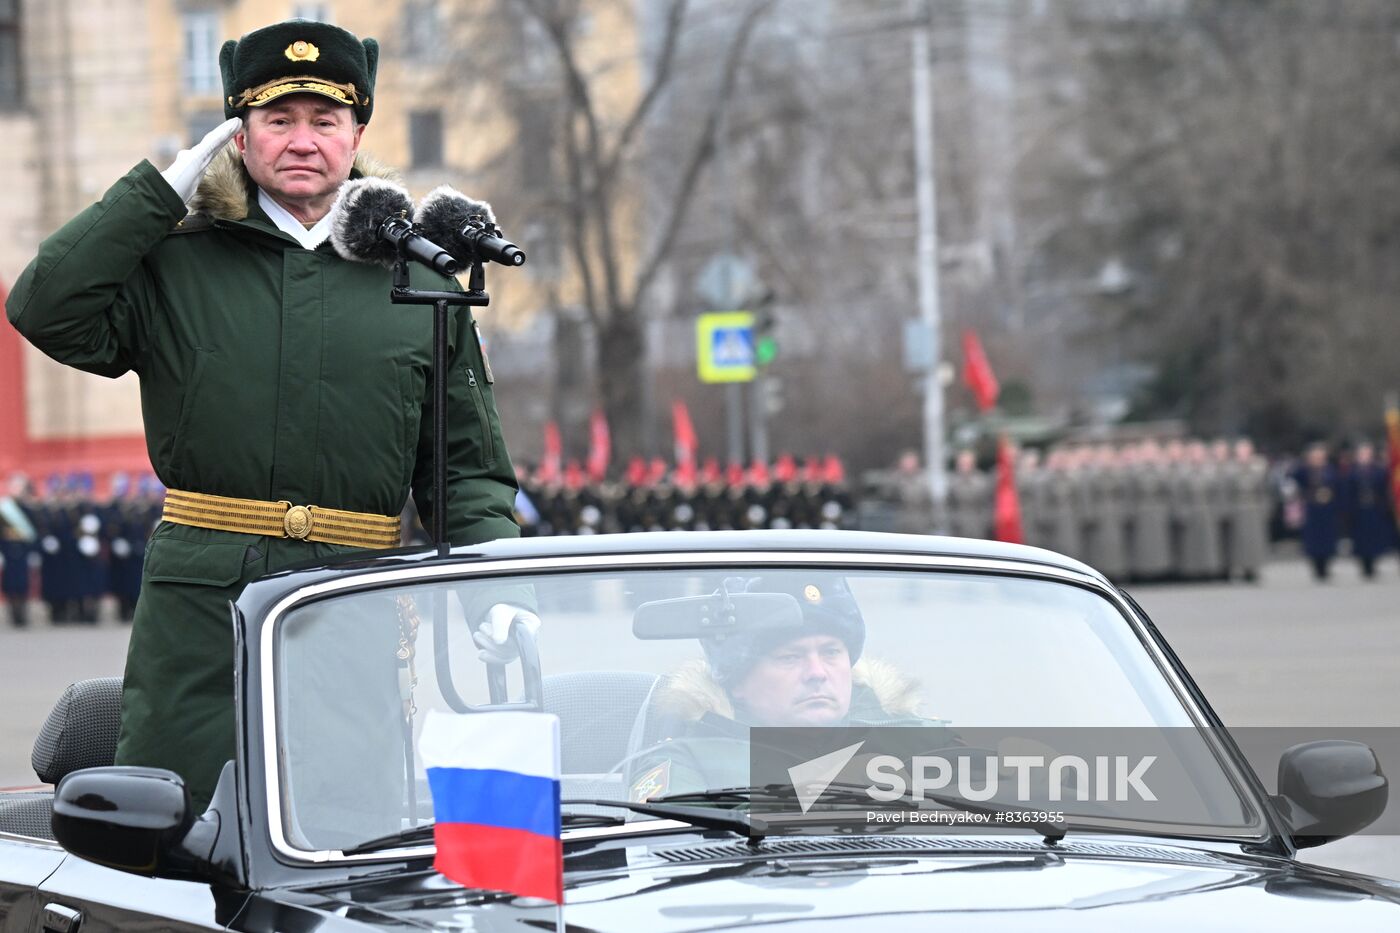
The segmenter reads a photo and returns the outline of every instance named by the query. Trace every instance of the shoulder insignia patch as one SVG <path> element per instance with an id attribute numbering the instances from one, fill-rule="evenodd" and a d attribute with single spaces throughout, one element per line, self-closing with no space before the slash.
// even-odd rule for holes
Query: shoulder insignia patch
<path id="1" fill-rule="evenodd" d="M 670 758 L 666 760 L 644 773 L 632 786 L 629 797 L 632 802 L 644 802 L 664 794 L 668 787 L 671 763 Z"/>

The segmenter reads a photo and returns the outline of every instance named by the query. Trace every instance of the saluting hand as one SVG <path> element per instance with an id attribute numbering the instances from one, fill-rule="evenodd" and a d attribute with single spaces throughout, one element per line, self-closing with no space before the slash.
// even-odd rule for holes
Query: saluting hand
<path id="1" fill-rule="evenodd" d="M 193 196 L 199 183 L 213 159 L 218 154 L 241 127 L 242 123 L 239 118 L 230 118 L 213 129 L 198 143 L 191 148 L 180 151 L 171 165 L 160 174 L 183 201 L 188 203 Z"/>

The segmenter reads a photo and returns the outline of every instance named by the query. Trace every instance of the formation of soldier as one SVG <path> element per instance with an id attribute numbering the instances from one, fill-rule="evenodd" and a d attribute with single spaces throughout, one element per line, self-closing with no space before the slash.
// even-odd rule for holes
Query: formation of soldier
<path id="1" fill-rule="evenodd" d="M 1233 443 L 1150 439 L 1126 444 L 1076 444 L 1053 447 L 1045 452 L 1028 448 L 1017 453 L 1014 473 L 1023 542 L 1079 559 L 1116 580 L 1255 579 L 1268 551 L 1268 525 L 1272 503 L 1268 465 L 1246 438 Z M 958 537 L 993 538 L 995 474 L 979 468 L 972 450 L 959 451 L 948 475 L 947 500 L 942 530 Z M 928 533 L 935 525 L 928 503 L 927 483 L 915 455 L 905 454 L 891 477 L 890 495 L 902 504 L 897 530 Z"/>
<path id="2" fill-rule="evenodd" d="M 524 535 L 565 535 L 645 531 L 816 528 L 837 529 L 855 527 L 856 516 L 841 461 L 834 456 L 807 458 L 802 464 L 786 454 L 770 464 L 757 461 L 746 468 L 734 463 L 723 469 L 715 459 L 707 459 L 697 470 L 672 469 L 664 461 L 633 459 L 622 476 L 614 480 L 590 481 L 581 467 L 572 464 L 556 476 L 521 470 L 522 497 L 516 509 Z"/>
<path id="3" fill-rule="evenodd" d="M 5 612 L 13 626 L 26 626 L 45 612 L 54 624 L 93 623 L 100 617 L 102 601 L 109 596 L 120 620 L 130 621 L 140 587 L 140 577 L 146 539 L 159 520 L 164 490 L 152 475 L 134 482 L 124 474 L 113 475 L 107 495 L 98 496 L 90 473 L 49 476 L 41 491 L 24 475 L 11 476 L 0 504 L 0 588 Z"/>

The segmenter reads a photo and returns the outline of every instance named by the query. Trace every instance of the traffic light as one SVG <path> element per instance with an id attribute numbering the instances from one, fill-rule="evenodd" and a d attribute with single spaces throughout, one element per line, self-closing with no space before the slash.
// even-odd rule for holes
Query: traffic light
<path id="1" fill-rule="evenodd" d="M 778 346 L 774 332 L 776 324 L 776 319 L 770 307 L 762 306 L 754 314 L 753 332 L 754 338 L 754 361 L 756 366 L 763 367 L 772 363 L 777 356 Z"/>

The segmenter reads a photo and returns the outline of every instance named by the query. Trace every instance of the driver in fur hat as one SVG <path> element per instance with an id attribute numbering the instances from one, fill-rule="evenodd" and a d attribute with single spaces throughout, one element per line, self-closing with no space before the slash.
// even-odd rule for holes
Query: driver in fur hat
<path id="1" fill-rule="evenodd" d="M 720 638 L 701 638 L 704 657 L 683 664 L 659 685 L 650 715 L 658 717 L 660 726 L 647 731 L 665 738 L 636 757 L 631 771 L 630 798 L 639 802 L 672 793 L 749 784 L 749 729 L 756 726 L 936 726 L 944 723 L 918 716 L 918 687 L 887 663 L 863 656 L 866 622 L 845 580 L 835 575 L 795 571 L 776 572 L 744 581 L 743 593 L 784 593 L 797 599 L 802 613 L 797 627 L 754 625 Z"/>

